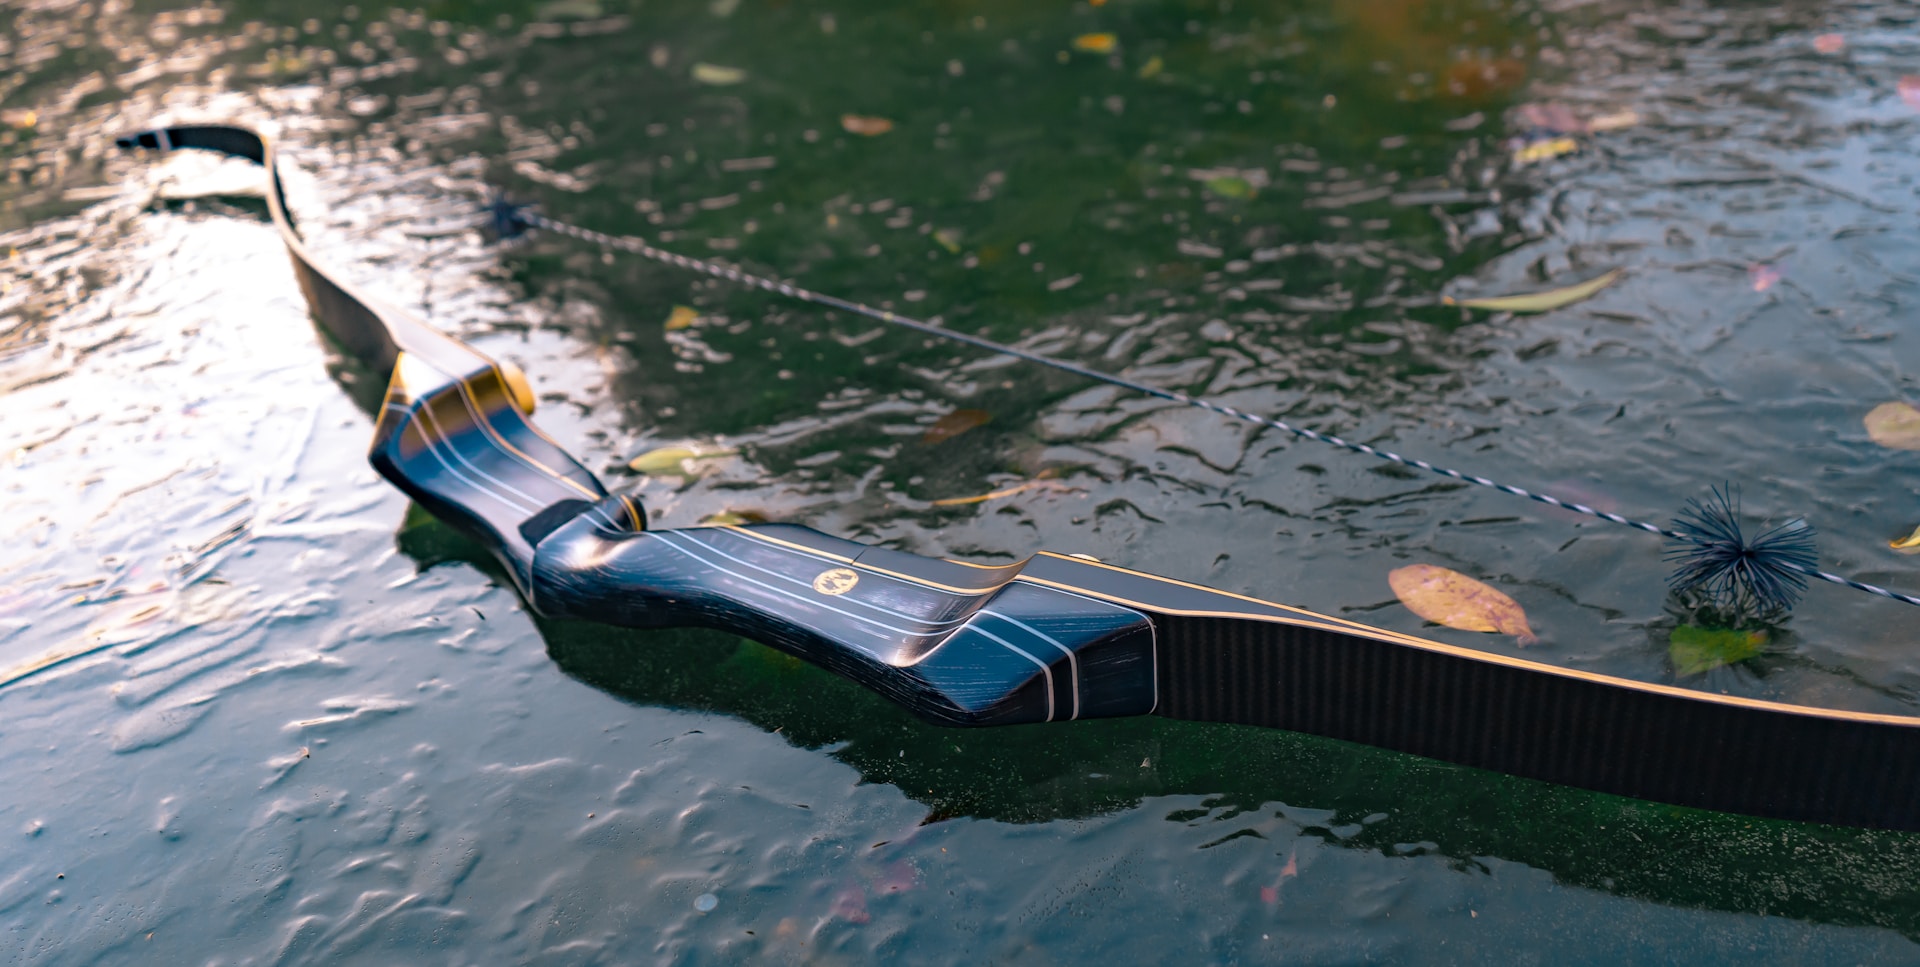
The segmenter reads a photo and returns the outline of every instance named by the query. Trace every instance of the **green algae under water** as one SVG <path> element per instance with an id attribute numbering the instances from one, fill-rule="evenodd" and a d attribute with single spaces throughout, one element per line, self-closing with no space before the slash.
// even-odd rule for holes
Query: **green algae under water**
<path id="1" fill-rule="evenodd" d="M 494 248 L 470 228 L 483 186 L 500 184 L 559 218 L 757 267 L 831 291 L 1644 518 L 1661 518 L 1723 479 L 1742 483 L 1749 512 L 1813 520 L 1829 567 L 1908 591 L 1920 582 L 1885 542 L 1920 523 L 1911 455 L 1873 446 L 1859 421 L 1877 403 L 1911 397 L 1920 359 L 1904 323 L 1920 280 L 1912 140 L 1920 125 L 1897 80 L 1920 69 L 1920 21 L 1907 5 L 1354 2 L 844 5 L 747 0 L 330 6 L 239 2 L 190 6 L 95 1 L 0 8 L 0 534 L 0 963 L 912 963 L 1920 960 L 1920 837 L 1751 820 L 1604 797 L 1291 734 L 1142 719 L 965 733 L 922 726 L 874 696 L 756 645 L 700 631 L 636 632 L 534 619 L 471 545 L 411 508 L 364 465 L 369 409 L 383 382 L 318 339 L 244 165 L 113 157 L 110 136 L 161 121 L 236 120 L 276 129 L 289 143 L 295 207 L 323 259 L 531 374 L 546 429 L 670 527 L 749 512 L 926 554 L 992 562 L 1063 550 L 1511 655 L 1513 640 L 1426 627 L 1392 599 L 1386 572 L 1419 561 L 1474 574 L 1519 600 L 1541 638 L 1530 659 L 1749 696 L 1912 715 L 1920 667 L 1906 607 L 1818 587 L 1757 660 L 1677 680 L 1657 541 L 1388 467 L 550 238 Z M 1525 103 L 1640 122 L 1578 139 L 1579 152 L 1516 167 Z M 1468 313 L 1440 301 L 1563 286 L 1620 267 L 1626 278 L 1589 301 L 1532 318 Z M 717 452 L 688 477 L 631 475 L 628 459 L 663 445 Z M 1007 488 L 1049 470 L 1061 484 L 975 504 L 933 503 Z M 932 443 L 926 429 L 959 407 L 992 421 Z"/>

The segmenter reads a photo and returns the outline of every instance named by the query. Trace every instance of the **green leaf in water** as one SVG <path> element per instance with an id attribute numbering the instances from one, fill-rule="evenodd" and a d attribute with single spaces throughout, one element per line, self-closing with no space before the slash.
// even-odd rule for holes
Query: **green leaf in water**
<path id="1" fill-rule="evenodd" d="M 1214 177 L 1205 181 L 1204 186 L 1210 192 L 1220 197 L 1232 199 L 1246 199 L 1252 197 L 1256 190 L 1252 183 L 1243 177 L 1228 175 Z"/>
<path id="2" fill-rule="evenodd" d="M 1750 659 L 1760 654 L 1768 640 L 1765 632 L 1727 629 L 1715 629 L 1683 624 L 1670 633 L 1669 654 L 1679 676 L 1684 677 L 1701 674 L 1712 669 Z"/>
<path id="3" fill-rule="evenodd" d="M 1545 312 L 1585 300 L 1617 281 L 1624 272 L 1615 268 L 1587 282 L 1569 287 L 1522 295 L 1477 299 L 1456 300 L 1450 297 L 1443 298 L 1442 303 L 1476 309 L 1522 313 Z"/>
<path id="4" fill-rule="evenodd" d="M 960 253 L 960 244 L 961 234 L 957 229 L 945 228 L 932 232 L 933 239 L 950 253 L 956 254 Z"/>
<path id="5" fill-rule="evenodd" d="M 702 62 L 694 64 L 691 69 L 691 76 L 697 82 L 710 85 L 723 86 L 741 83 L 747 78 L 747 73 L 743 69 L 711 64 Z"/>
<path id="6" fill-rule="evenodd" d="M 732 455 L 738 451 L 727 449 L 699 451 L 691 448 L 675 446 L 659 448 L 645 452 L 629 461 L 628 465 L 631 470 L 639 473 L 657 476 L 694 476 L 691 466 L 694 461 Z"/>

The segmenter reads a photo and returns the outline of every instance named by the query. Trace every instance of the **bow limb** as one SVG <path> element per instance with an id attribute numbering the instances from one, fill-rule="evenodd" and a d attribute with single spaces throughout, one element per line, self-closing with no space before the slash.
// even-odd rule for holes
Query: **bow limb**
<path id="1" fill-rule="evenodd" d="M 533 425 L 525 378 L 401 310 L 348 287 L 314 261 L 287 215 L 272 142 L 240 127 L 192 126 L 146 132 L 120 141 L 129 148 L 213 150 L 263 163 L 272 177 L 269 204 L 316 320 L 350 351 L 392 372 L 370 457 L 382 475 L 438 516 L 484 543 L 503 562 L 529 604 L 540 613 L 639 627 L 699 625 L 748 636 L 860 681 L 935 723 L 983 725 L 1145 714 L 1298 730 L 1610 793 L 1769 817 L 1920 831 L 1920 718 L 1797 706 L 1679 689 L 1480 652 L 1095 562 L 1046 553 L 1003 567 L 978 567 L 840 540 L 804 527 L 778 524 L 648 531 L 637 503 L 615 494 Z"/>
<path id="2" fill-rule="evenodd" d="M 117 140 L 122 149 L 205 150 L 261 164 L 269 176 L 267 199 L 271 217 L 289 253 L 298 283 L 319 326 L 350 353 L 390 376 L 370 450 L 370 460 L 382 475 L 427 509 L 482 542 L 505 567 L 523 594 L 529 594 L 533 548 L 546 529 L 609 493 L 594 476 L 530 422 L 535 400 L 523 374 L 427 324 L 415 314 L 366 294 L 325 269 L 311 253 L 288 212 L 274 141 L 250 129 L 221 125 L 189 125 L 146 131 Z"/>

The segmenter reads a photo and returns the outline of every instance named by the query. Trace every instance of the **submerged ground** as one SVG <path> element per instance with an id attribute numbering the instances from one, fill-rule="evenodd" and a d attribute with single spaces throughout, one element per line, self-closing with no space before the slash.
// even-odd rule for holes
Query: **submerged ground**
<path id="1" fill-rule="evenodd" d="M 712 257 L 1523 485 L 1660 521 L 1723 480 L 1741 484 L 1752 520 L 1812 520 L 1829 568 L 1912 592 L 1920 573 L 1886 544 L 1920 524 L 1914 454 L 1873 443 L 1864 415 L 1915 393 L 1920 103 L 1920 19 L 1906 3 L 1350 2 L 840 4 L 796 0 L 451 2 L 415 7 L 31 1 L 0 11 L 0 873 L 0 963 L 912 963 L 1920 960 L 1920 838 L 1748 820 L 1586 794 L 1285 733 L 1136 719 L 964 734 L 921 725 L 870 695 L 756 645 L 704 632 L 635 632 L 533 619 L 488 562 L 373 476 L 363 455 L 381 379 L 321 344 L 244 165 L 114 157 L 111 135 L 165 121 L 241 121 L 279 132 L 291 152 L 293 207 L 332 266 L 531 373 L 544 427 L 668 526 L 757 514 L 918 552 L 993 563 L 1051 548 L 1569 667 L 1785 701 L 1920 714 L 1913 609 L 1837 588 L 1816 588 L 1757 660 L 1681 677 L 1659 544 L 1644 536 L 803 307 L 545 237 L 497 247 L 471 226 L 489 184 L 565 219 Z M 1427 626 L 1394 599 L 1385 574 L 1410 562 L 1443 565 L 1495 585 L 1523 606 L 1541 643 Z M 1618 267 L 1625 278 L 1589 301 L 1534 317 L 1469 312 L 1440 300 L 1561 287 Z M 674 445 L 709 456 L 644 477 L 626 461 Z"/>

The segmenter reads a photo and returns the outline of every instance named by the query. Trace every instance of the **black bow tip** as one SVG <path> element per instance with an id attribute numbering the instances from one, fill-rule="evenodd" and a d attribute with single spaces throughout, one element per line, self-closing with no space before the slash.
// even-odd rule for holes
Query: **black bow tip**
<path id="1" fill-rule="evenodd" d="M 1798 517 L 1764 531 L 1748 541 L 1739 524 L 1739 492 L 1730 485 L 1715 489 L 1709 501 L 1692 499 L 1671 526 L 1682 537 L 1670 537 L 1664 559 L 1679 562 L 1668 583 L 1671 590 L 1683 597 L 1694 596 L 1707 605 L 1736 618 L 1778 619 L 1789 613 L 1807 587 L 1807 573 L 1818 566 L 1813 526 Z"/>

